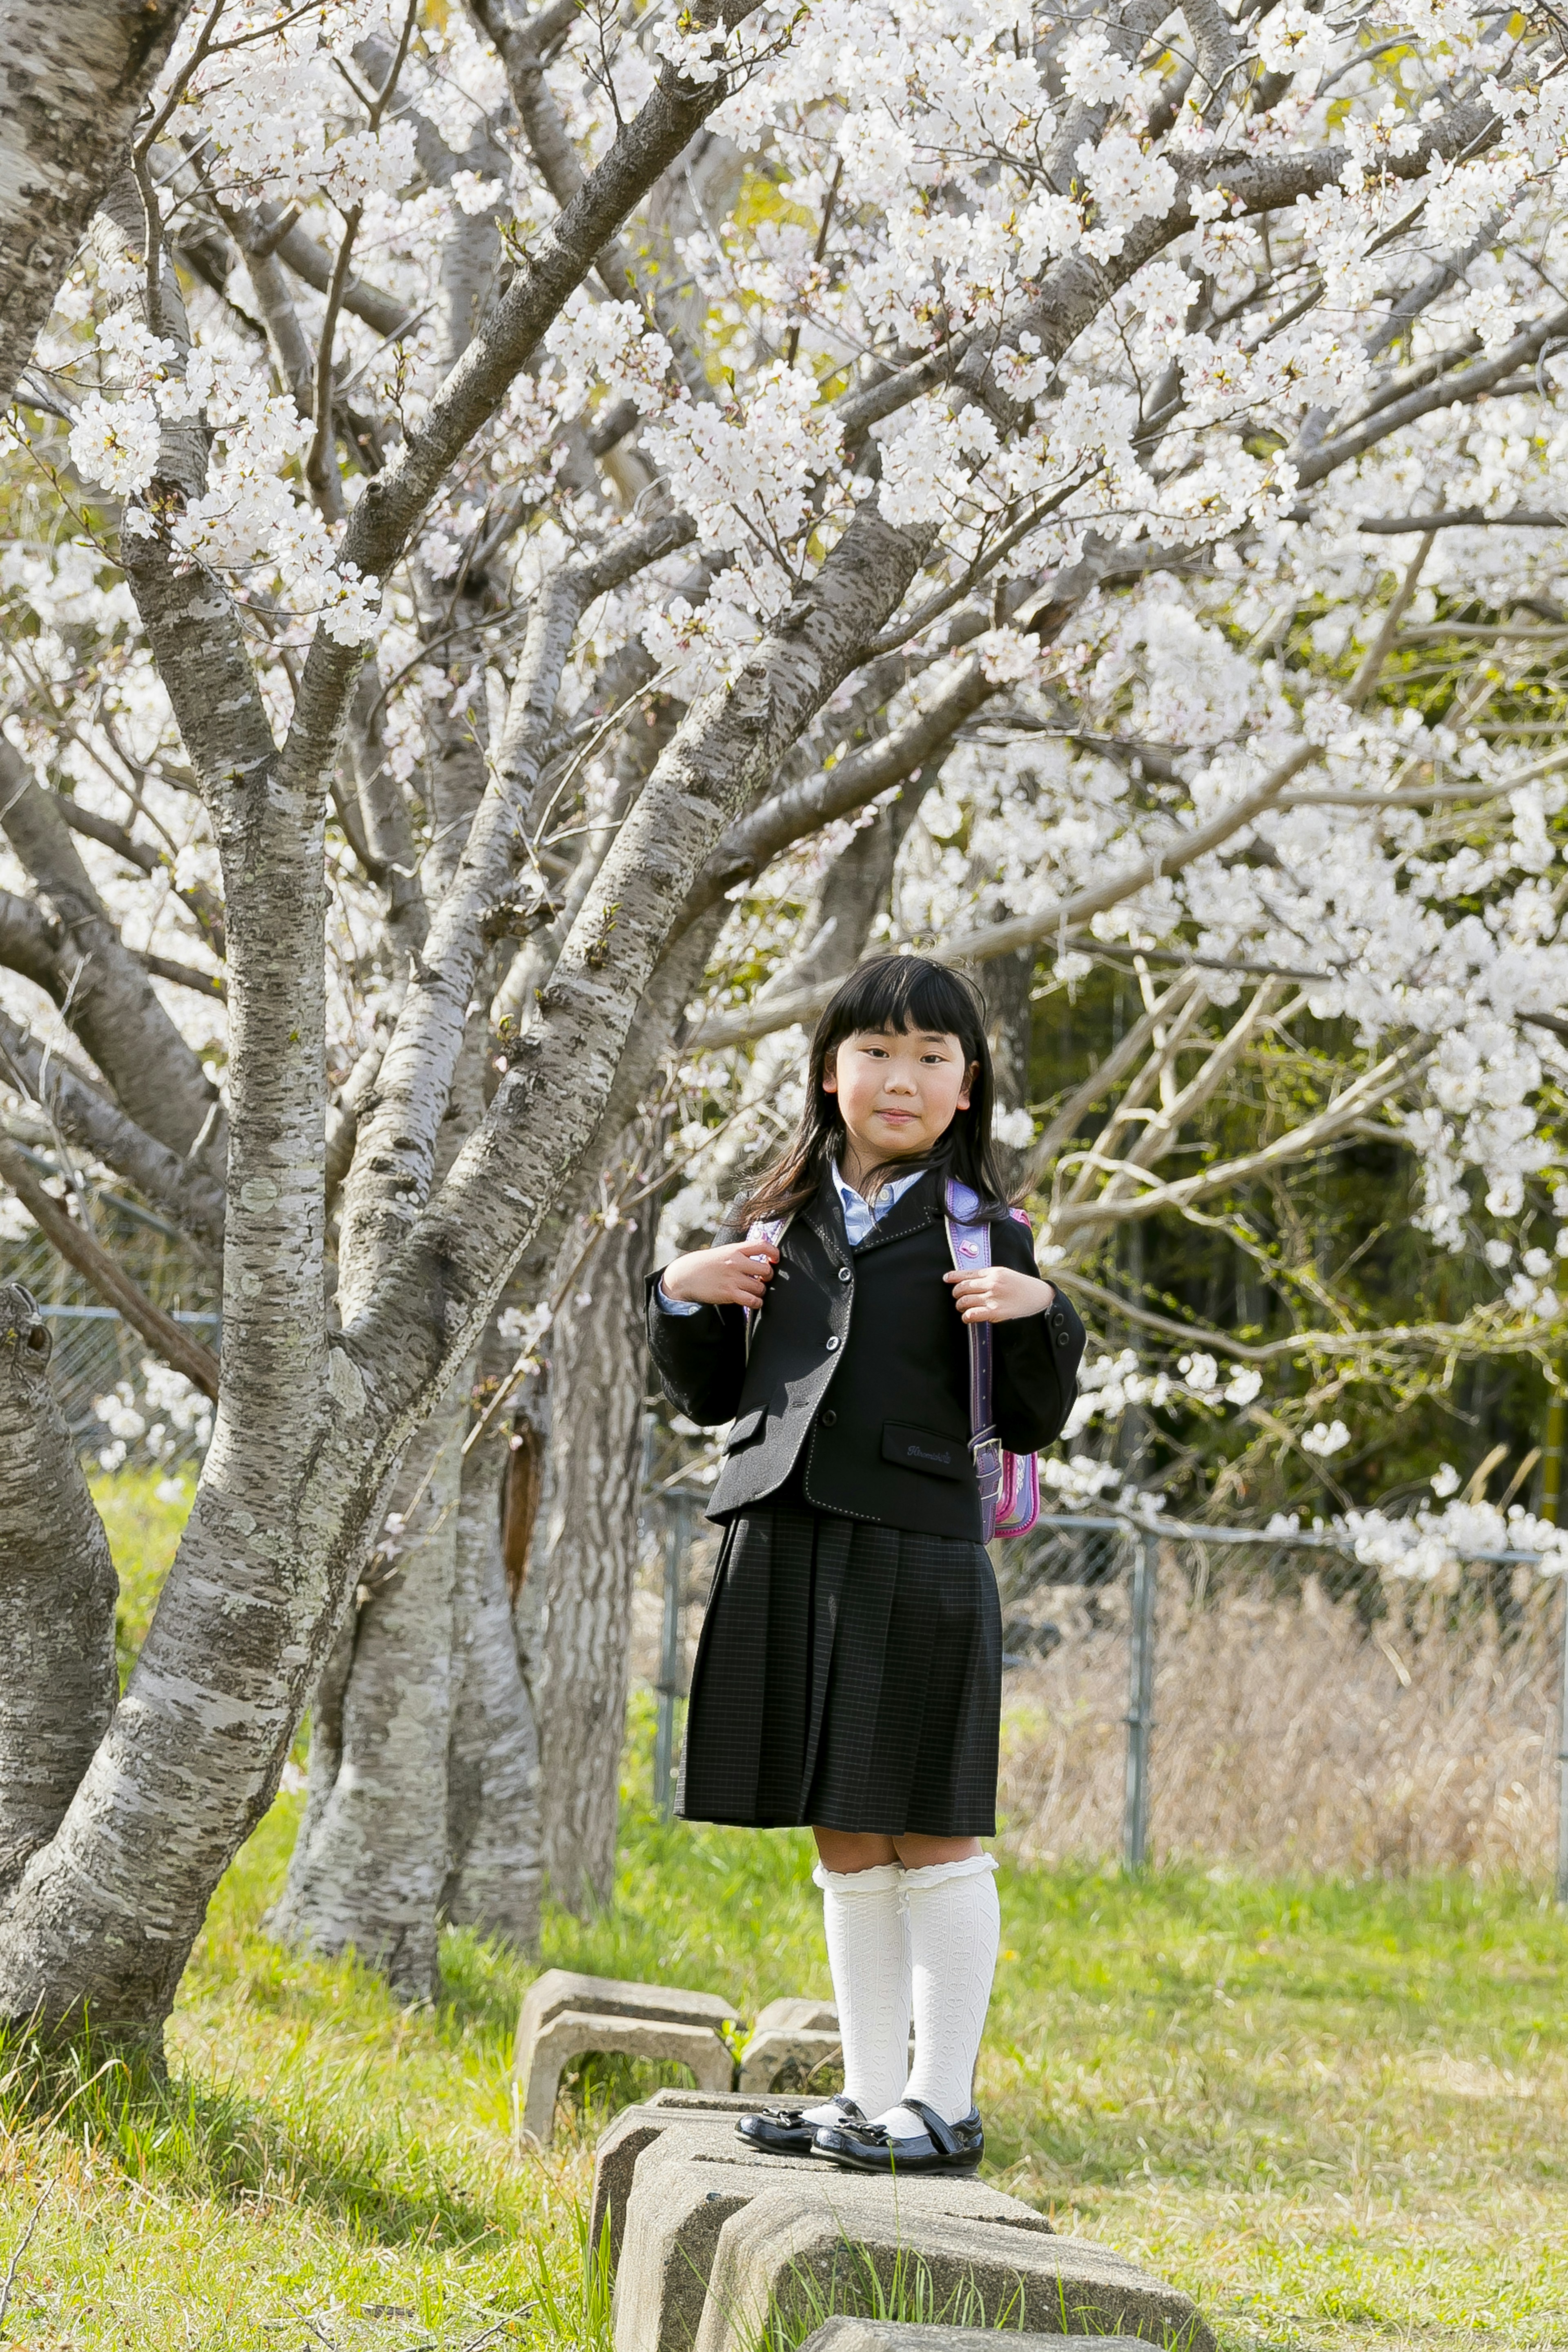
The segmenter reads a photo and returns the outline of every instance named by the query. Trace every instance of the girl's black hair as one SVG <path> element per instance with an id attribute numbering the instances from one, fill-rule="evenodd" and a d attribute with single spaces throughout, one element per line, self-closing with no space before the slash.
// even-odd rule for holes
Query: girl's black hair
<path id="1" fill-rule="evenodd" d="M 862 964 L 847 978 L 819 1019 L 810 1049 L 804 1105 L 795 1134 L 777 1161 L 761 1175 L 750 1194 L 729 1216 L 739 1223 L 786 1215 L 815 1197 L 831 1159 L 841 1159 L 846 1138 L 838 1097 L 821 1084 L 829 1058 L 844 1040 L 861 1032 L 925 1032 L 958 1037 L 967 1064 L 975 1067 L 967 1110 L 960 1110 L 928 1154 L 891 1160 L 872 1172 L 878 1177 L 933 1167 L 969 1186 L 979 1196 L 982 1218 L 998 1218 L 1008 1214 L 1009 1186 L 996 1158 L 991 1135 L 995 1081 L 985 1026 L 986 1002 L 969 979 L 925 957 L 892 954 Z"/>

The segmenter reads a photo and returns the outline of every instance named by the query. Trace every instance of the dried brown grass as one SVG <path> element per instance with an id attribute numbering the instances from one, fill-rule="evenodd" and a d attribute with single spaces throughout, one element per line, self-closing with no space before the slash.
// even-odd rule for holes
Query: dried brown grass
<path id="1" fill-rule="evenodd" d="M 1277 1598 L 1236 1586 L 1196 1597 L 1168 1559 L 1161 1579 L 1151 1780 L 1152 1859 L 1238 1864 L 1264 1872 L 1397 1875 L 1440 1870 L 1549 1881 L 1556 1864 L 1557 1710 L 1563 1601 L 1554 1584 L 1522 1592 L 1513 1639 L 1502 1639 L 1491 1605 L 1472 1594 L 1395 1594 L 1393 1613 L 1366 1629 L 1351 1601 L 1333 1601 L 1311 1581 L 1299 1597 Z M 1092 1596 L 1061 1587 L 1044 1598 L 1065 1639 L 1048 1660 L 1010 1672 L 1006 1680 L 1001 1800 L 1008 1843 L 1020 1859 L 1109 1858 L 1120 1852 L 1124 1794 L 1127 1653 L 1125 1590 Z"/>

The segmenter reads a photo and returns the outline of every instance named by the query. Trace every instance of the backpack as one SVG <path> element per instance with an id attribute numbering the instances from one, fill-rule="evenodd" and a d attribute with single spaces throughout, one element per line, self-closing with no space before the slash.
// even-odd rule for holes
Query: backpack
<path id="1" fill-rule="evenodd" d="M 1017 1538 L 1032 1529 L 1040 1515 L 1038 1456 L 1013 1454 L 998 1444 L 992 1416 L 993 1382 L 991 1326 L 979 1322 L 966 1327 L 969 1343 L 971 1450 L 978 1483 L 984 1541 Z M 948 1180 L 946 1189 L 946 1229 L 955 1267 L 961 1271 L 982 1270 L 992 1263 L 988 1223 L 977 1221 L 978 1195 L 956 1180 Z M 745 1237 L 749 1241 L 762 1239 L 777 1248 L 790 1220 L 787 1217 L 754 1222 Z M 755 1324 L 755 1312 L 747 1310 L 747 1354 Z M 1026 1212 L 1014 1208 L 1011 1215 L 1031 1231 Z"/>

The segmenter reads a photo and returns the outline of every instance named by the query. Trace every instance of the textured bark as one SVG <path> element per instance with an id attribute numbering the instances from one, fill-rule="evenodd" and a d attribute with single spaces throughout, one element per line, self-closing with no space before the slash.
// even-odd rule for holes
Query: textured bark
<path id="1" fill-rule="evenodd" d="M 372 1115 L 366 1120 L 345 1191 L 340 1296 L 346 1323 L 369 1301 L 382 1265 L 408 1232 L 429 1192 L 440 1126 L 466 1031 L 468 1011 L 493 916 L 513 891 L 518 856 L 528 834 L 560 680 L 579 619 L 592 599 L 694 535 L 687 518 L 666 516 L 642 531 L 624 533 L 601 558 L 559 569 L 535 597 L 490 784 L 467 830 L 460 858 L 438 907 L 384 1059 Z"/>
<path id="2" fill-rule="evenodd" d="M 552 1427 L 561 1439 L 550 1448 L 535 1555 L 540 1609 L 532 1695 L 538 1713 L 543 1855 L 555 1900 L 579 1914 L 607 1900 L 613 1882 L 633 1582 L 636 1567 L 645 1348 L 642 1283 L 653 1262 L 653 1221 L 646 1205 L 634 1228 L 624 1221 L 604 1234 L 551 1330 Z"/>
<path id="3" fill-rule="evenodd" d="M 538 1944 L 540 1897 L 539 1750 L 532 1701 L 522 1675 L 513 1627 L 504 1539 L 506 1496 L 513 1454 L 503 1429 L 480 1441 L 464 1460 L 458 1513 L 454 1609 L 454 1696 L 446 1806 L 448 1864 L 442 1908 L 446 1918 L 531 1949 Z"/>
<path id="4" fill-rule="evenodd" d="M 410 967 L 423 947 L 428 929 L 428 912 L 420 877 L 409 810 L 399 781 L 387 763 L 384 738 L 384 702 L 375 665 L 367 663 L 356 682 L 346 734 L 371 876 L 385 892 L 387 950 L 394 989 L 401 992 Z"/>
<path id="5" fill-rule="evenodd" d="M 353 1948 L 405 1999 L 429 1999 L 437 1988 L 437 1910 L 447 1872 L 445 1791 L 451 1729 L 453 1612 L 465 1395 L 439 1408 L 410 1446 L 398 1488 L 398 1506 L 409 1513 L 409 1530 L 384 1570 L 373 1563 L 327 1679 L 321 1735 L 312 1738 L 308 1812 L 292 1855 L 286 1888 L 267 1924 L 280 1940 L 329 1955 Z"/>
<path id="6" fill-rule="evenodd" d="M 124 149 L 140 106 L 163 62 L 191 0 L 0 0 L 0 405 L 9 402 L 104 188 L 122 164 Z"/>
<path id="7" fill-rule="evenodd" d="M 0 1678 L 0 1896 L 10 1889 L 28 1858 L 55 1833 L 113 1712 L 117 1693 L 114 1633 L 117 1583 L 103 1528 L 88 1491 L 73 1441 L 48 1378 L 51 1337 L 29 1294 L 18 1286 L 0 1286 L 0 1651 L 7 1669 Z"/>
<path id="8" fill-rule="evenodd" d="M 719 899 L 738 882 L 751 878 L 784 849 L 836 817 L 851 814 L 906 779 L 921 776 L 927 786 L 958 729 L 998 690 L 987 679 L 977 660 L 967 661 L 920 712 L 890 730 L 883 739 L 848 754 L 822 774 L 773 793 L 762 805 L 730 827 L 706 866 L 688 901 L 688 919 Z"/>
<path id="9" fill-rule="evenodd" d="M 123 945 L 89 878 L 53 798 L 39 788 L 16 753 L 0 738 L 0 803 L 5 829 L 18 857 L 50 902 L 63 932 L 61 951 L 76 975 L 66 1016 L 131 1118 L 172 1151 L 186 1156 L 200 1138 L 205 1154 L 221 1142 L 221 1113 L 216 1089 L 160 1002 L 142 963 Z"/>
<path id="10" fill-rule="evenodd" d="M 47 918 L 39 907 L 9 892 L 0 890 L 0 963 L 22 975 L 49 994 L 57 1005 L 68 993 L 72 960 L 62 956 L 64 942 L 60 926 Z M 0 766 L 0 773 L 13 772 Z"/>
<path id="11" fill-rule="evenodd" d="M 259 709 L 247 670 L 235 676 L 235 698 L 214 695 L 238 635 L 226 600 L 218 613 L 164 582 L 154 591 L 172 667 L 199 652 L 206 698 L 184 696 L 179 716 L 214 814 L 229 892 L 233 1132 L 225 1280 L 231 1362 L 195 1509 L 131 1688 L 55 1840 L 32 1861 L 0 1924 L 0 2011 L 64 2021 L 89 2002 L 106 2029 L 157 2036 L 212 1891 L 232 1854 L 275 1790 L 298 1713 L 331 1644 L 359 1555 L 401 1452 L 485 1327 L 509 1267 L 541 1224 L 594 1131 L 640 997 L 695 874 L 727 823 L 750 802 L 904 595 L 928 541 L 888 528 L 868 506 L 732 689 L 705 698 L 666 755 L 580 915 L 516 1073 L 356 1324 L 328 1349 L 322 1306 L 324 807 L 352 671 L 318 640 L 308 661 L 284 757 L 235 758 L 235 735 Z M 372 484 L 350 518 L 349 553 L 404 532 L 438 472 L 437 450 L 483 415 L 498 361 L 496 349 L 434 406 L 382 497 Z M 548 268 L 527 298 L 549 316 L 563 254 L 633 191 L 630 162 L 657 149 L 641 133 L 592 174 L 580 202 L 602 204 L 595 220 L 557 223 Z M 681 98 L 665 85 L 661 104 L 672 137 Z M 690 103 L 698 116 L 722 94 L 722 83 Z M 497 309 L 517 324 L 516 287 Z"/>
<path id="12" fill-rule="evenodd" d="M 426 1995 L 435 1988 L 438 1919 L 444 1900 L 460 1897 L 464 1865 L 472 1853 L 475 1917 L 527 1942 L 538 1929 L 537 1742 L 510 1631 L 498 1559 L 492 1575 L 475 1539 L 478 1504 L 460 1509 L 454 1491 L 418 1552 L 416 1607 L 397 1584 L 360 1601 L 354 1643 L 329 1675 L 336 1722 L 311 1749 L 312 1786 L 332 1785 L 312 1808 L 276 1926 L 292 1940 L 334 1948 L 348 1939 L 384 1969 L 397 1990 Z M 472 681 L 485 583 L 472 574 L 457 599 L 458 634 L 438 648 L 454 689 L 448 707 L 433 716 L 423 783 L 430 843 L 418 875 L 396 844 L 409 830 L 401 789 L 382 758 L 379 680 L 367 665 L 351 722 L 367 833 L 386 857 L 382 868 L 413 981 L 426 987 L 447 929 L 430 941 L 427 906 L 441 910 L 459 869 L 485 788 L 484 698 L 460 693 Z M 460 220 L 443 247 L 436 314 L 439 353 L 450 367 L 471 340 L 492 288 L 499 251 L 494 211 Z M 436 1166 L 449 1167 L 458 1144 L 483 1113 L 483 1030 L 465 1017 L 466 995 L 455 1028 L 461 1076 L 433 1106 Z M 439 183 L 464 166 L 495 176 L 506 159 L 485 139 L 458 157 L 423 119 L 416 134 L 425 176 Z M 440 1432 L 455 1445 L 467 1426 L 463 1406 L 445 1401 L 410 1458 L 427 1468 Z M 378 1159 L 372 1126 L 388 1080 L 381 1055 L 372 1086 L 360 1090 L 356 1113 L 368 1122 L 361 1169 Z M 395 66 L 391 51 L 371 40 L 355 54 L 372 84 L 383 88 Z M 352 1234 L 340 1253 L 340 1310 L 352 1291 Z M 382 1801 L 366 1801 L 365 1743 L 373 1746 Z M 478 1460 L 442 1465 L 440 1484 L 481 1475 Z M 499 1549 L 499 1496 L 494 1494 L 492 1549 Z"/>
<path id="13" fill-rule="evenodd" d="M 998 1108 L 1006 1111 L 1027 1106 L 1030 1098 L 1035 954 L 1030 949 L 993 960 L 978 976 L 987 1003 L 987 1034 L 992 1055 Z M 1021 1188 L 1030 1156 L 1029 1146 L 1018 1149 L 998 1143 L 996 1150 L 1004 1172 L 1015 1190 Z"/>
<path id="14" fill-rule="evenodd" d="M 407 1440 L 478 1341 L 507 1277 L 587 1150 L 610 1093 L 636 1009 L 695 876 L 727 823 L 762 792 L 786 753 L 908 591 L 928 540 L 890 528 L 868 504 L 733 688 L 703 698 L 664 755 L 590 894 L 514 1067 L 414 1233 L 385 1269 L 371 1304 L 329 1349 L 322 1307 L 323 1003 L 322 756 L 314 745 L 304 775 L 288 758 L 273 777 L 220 776 L 212 787 L 230 908 L 233 1135 L 225 1253 L 225 1366 L 217 1423 L 192 1517 L 131 1685 L 55 1839 L 34 1859 L 0 1921 L 0 2013 L 68 2019 L 88 2003 L 106 2030 L 156 2038 L 214 1885 L 275 1790 L 300 1710 L 332 1643 L 365 1538 Z M 308 740 L 308 689 L 294 731 Z"/>
<path id="15" fill-rule="evenodd" d="M 47 1059 L 37 1041 L 0 1012 L 0 1061 L 24 1093 L 40 1105 L 68 1144 L 113 1169 L 197 1244 L 212 1250 L 222 1241 L 224 1197 L 221 1186 L 141 1129 L 57 1054 Z"/>

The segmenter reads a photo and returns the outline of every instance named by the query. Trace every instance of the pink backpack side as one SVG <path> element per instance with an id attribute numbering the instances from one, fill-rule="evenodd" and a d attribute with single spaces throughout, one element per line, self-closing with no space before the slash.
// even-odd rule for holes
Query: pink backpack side
<path id="1" fill-rule="evenodd" d="M 999 1446 L 994 1426 L 992 1334 L 988 1323 L 967 1325 L 969 1342 L 971 1446 L 979 1486 L 984 1539 L 1009 1539 L 1028 1533 L 1039 1519 L 1040 1501 L 1037 1454 L 1015 1454 Z M 946 1189 L 946 1227 L 954 1265 L 960 1272 L 983 1270 L 992 1264 L 989 1222 L 980 1221 L 978 1195 L 956 1180 L 949 1180 Z M 1026 1213 L 1014 1208 L 1012 1216 L 1031 1232 Z"/>

